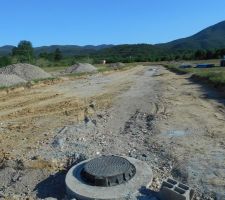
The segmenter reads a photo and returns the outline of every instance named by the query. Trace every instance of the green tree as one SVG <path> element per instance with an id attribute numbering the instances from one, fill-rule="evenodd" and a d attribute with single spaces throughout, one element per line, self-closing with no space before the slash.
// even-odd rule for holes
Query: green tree
<path id="1" fill-rule="evenodd" d="M 59 61 L 63 58 L 62 53 L 59 48 L 57 48 L 54 53 L 54 59 L 55 61 Z"/>
<path id="2" fill-rule="evenodd" d="M 11 59 L 9 57 L 5 56 L 1 57 L 0 58 L 0 67 L 3 67 L 11 64 Z"/>
<path id="3" fill-rule="evenodd" d="M 46 52 L 42 52 L 39 54 L 39 58 L 43 58 L 48 59 L 48 53 Z"/>
<path id="4" fill-rule="evenodd" d="M 31 42 L 29 41 L 27 41 L 23 40 L 25 41 L 20 41 L 17 47 L 13 48 L 12 51 L 12 55 L 18 57 L 18 60 L 21 62 L 26 62 L 31 63 L 33 60 L 34 56 L 33 51 L 33 47 Z"/>
<path id="5" fill-rule="evenodd" d="M 203 50 L 197 50 L 195 53 L 194 57 L 196 58 L 194 59 L 201 60 L 202 60 L 206 58 L 206 52 Z"/>
<path id="6" fill-rule="evenodd" d="M 212 59 L 213 57 L 213 52 L 211 50 L 207 50 L 206 53 L 206 59 Z"/>

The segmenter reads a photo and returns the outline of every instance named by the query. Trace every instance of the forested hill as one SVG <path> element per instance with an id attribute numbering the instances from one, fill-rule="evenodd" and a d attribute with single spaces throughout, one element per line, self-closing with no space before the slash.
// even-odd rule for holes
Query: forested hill
<path id="1" fill-rule="evenodd" d="M 219 23 L 209 27 L 205 29 L 190 37 L 185 38 L 176 40 L 168 43 L 156 45 L 156 46 L 165 48 L 169 50 L 192 49 L 190 50 L 205 49 L 218 49 L 225 48 L 225 21 L 223 21 Z"/>

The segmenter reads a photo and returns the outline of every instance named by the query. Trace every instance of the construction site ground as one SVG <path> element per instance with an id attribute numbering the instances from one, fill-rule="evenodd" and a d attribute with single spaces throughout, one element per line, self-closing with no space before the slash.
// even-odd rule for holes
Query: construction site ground
<path id="1" fill-rule="evenodd" d="M 150 190 L 158 192 L 162 181 L 168 177 L 172 177 L 194 188 L 197 194 L 196 199 L 225 199 L 225 100 L 221 93 L 210 87 L 192 82 L 187 75 L 177 75 L 160 66 L 137 66 L 124 71 L 113 71 L 106 73 L 100 73 L 78 77 L 63 77 L 51 84 L 40 83 L 30 88 L 18 88 L 11 92 L 0 91 L 0 199 L 44 199 L 50 197 L 62 200 L 65 196 L 64 178 L 67 171 L 72 165 L 84 159 L 91 158 L 101 155 L 113 154 L 130 156 L 147 162 L 153 168 L 154 178 Z M 151 192 L 137 194 L 137 199 L 150 198 Z"/>

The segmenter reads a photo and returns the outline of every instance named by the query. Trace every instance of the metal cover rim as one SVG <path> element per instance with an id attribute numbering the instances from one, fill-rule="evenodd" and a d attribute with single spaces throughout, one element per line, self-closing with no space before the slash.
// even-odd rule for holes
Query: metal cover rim
<path id="1" fill-rule="evenodd" d="M 108 187 L 118 185 L 126 182 L 133 178 L 136 172 L 134 165 L 130 163 L 127 159 L 117 156 L 111 155 L 109 156 L 102 156 L 91 160 L 85 164 L 83 169 L 81 173 L 81 177 L 90 185 Z"/>

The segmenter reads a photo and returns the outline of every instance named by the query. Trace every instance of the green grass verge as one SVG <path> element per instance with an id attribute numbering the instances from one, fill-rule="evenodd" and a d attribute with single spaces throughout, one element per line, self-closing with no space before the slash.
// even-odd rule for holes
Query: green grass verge
<path id="1" fill-rule="evenodd" d="M 0 84 L 0 90 L 4 90 L 8 88 L 7 86 L 1 86 Z"/>
<path id="2" fill-rule="evenodd" d="M 80 77 L 89 75 L 94 74 L 96 73 L 87 72 L 83 72 L 81 73 L 74 73 L 62 75 L 65 77 Z"/>
<path id="3" fill-rule="evenodd" d="M 53 81 L 59 79 L 56 77 L 49 77 L 49 78 L 35 79 L 31 81 L 27 82 L 29 83 L 30 82 L 32 84 L 41 83 L 39 82 L 48 81 Z"/>
<path id="4" fill-rule="evenodd" d="M 225 68 L 221 67 L 205 68 L 197 68 L 181 69 L 177 66 L 171 65 L 164 66 L 171 71 L 175 72 L 179 74 L 191 74 L 193 78 L 198 79 L 204 80 L 207 81 L 215 86 L 225 86 Z"/>

